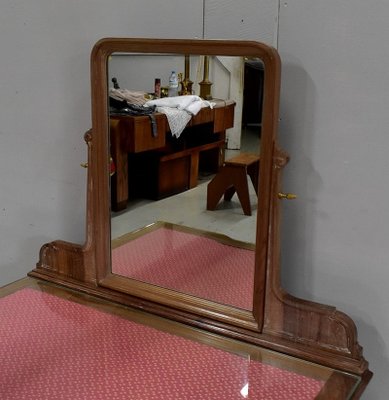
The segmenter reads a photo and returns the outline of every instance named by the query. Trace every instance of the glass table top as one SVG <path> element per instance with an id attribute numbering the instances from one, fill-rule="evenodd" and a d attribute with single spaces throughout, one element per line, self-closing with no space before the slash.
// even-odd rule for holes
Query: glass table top
<path id="1" fill-rule="evenodd" d="M 78 293 L 50 284 L 28 278 L 0 289 L 0 353 L 2 358 L 0 378 L 0 397 L 5 399 L 159 399 L 272 399 L 276 400 L 341 399 L 350 399 L 360 381 L 359 377 L 252 345 L 226 338 Z"/>

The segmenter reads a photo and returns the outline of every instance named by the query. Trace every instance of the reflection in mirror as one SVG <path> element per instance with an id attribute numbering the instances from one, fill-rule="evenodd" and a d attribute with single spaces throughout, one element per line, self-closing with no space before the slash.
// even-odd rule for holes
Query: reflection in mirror
<path id="1" fill-rule="evenodd" d="M 246 310 L 253 310 L 253 300 L 259 156 L 263 67 L 259 60 L 242 57 L 173 55 L 165 54 L 113 53 L 109 59 L 108 78 L 110 113 L 110 150 L 112 159 L 111 182 L 111 204 L 112 272 L 118 275 L 200 298 Z M 173 88 L 171 77 L 173 70 L 177 78 L 178 88 Z M 226 150 L 226 141 L 230 147 L 237 150 Z"/>

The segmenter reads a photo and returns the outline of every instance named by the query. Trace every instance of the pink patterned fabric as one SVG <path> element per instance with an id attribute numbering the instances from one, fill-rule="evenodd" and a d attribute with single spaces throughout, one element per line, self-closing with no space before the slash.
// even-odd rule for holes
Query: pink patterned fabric
<path id="1" fill-rule="evenodd" d="M 323 386 L 322 382 L 226 352 L 111 315 L 86 306 L 45 293 L 30 289 L 23 289 L 0 300 L 0 399 L 5 400 L 44 400 L 48 399 L 95 400 L 173 400 L 177 399 L 194 400 L 266 399 L 277 400 L 313 400 Z"/>
<path id="2" fill-rule="evenodd" d="M 254 275 L 254 251 L 223 244 L 213 239 L 165 228 L 159 228 L 112 250 L 112 272 L 117 274 L 163 287 L 190 294 L 216 302 L 229 305 L 248 310 L 252 310 Z"/>

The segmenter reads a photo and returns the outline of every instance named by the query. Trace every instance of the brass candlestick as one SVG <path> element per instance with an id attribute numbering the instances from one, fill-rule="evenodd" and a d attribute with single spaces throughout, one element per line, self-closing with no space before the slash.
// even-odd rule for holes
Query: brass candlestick
<path id="1" fill-rule="evenodd" d="M 200 97 L 206 100 L 208 100 L 212 99 L 211 91 L 211 87 L 212 83 L 209 79 L 209 60 L 208 56 L 204 56 L 204 66 L 203 79 L 204 80 L 199 83 L 200 87 Z"/>
<path id="2" fill-rule="evenodd" d="M 193 83 L 190 79 L 190 57 L 189 55 L 185 55 L 185 66 L 184 79 L 182 79 L 182 73 L 181 76 L 180 82 L 181 86 L 181 90 L 178 95 L 188 95 L 192 94 L 192 87 Z"/>

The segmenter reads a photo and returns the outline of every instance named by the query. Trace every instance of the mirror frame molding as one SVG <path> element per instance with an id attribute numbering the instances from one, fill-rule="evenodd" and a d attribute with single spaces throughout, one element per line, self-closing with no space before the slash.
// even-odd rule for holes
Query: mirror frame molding
<path id="1" fill-rule="evenodd" d="M 88 151 L 87 206 L 86 243 L 82 245 L 57 240 L 41 247 L 39 262 L 29 275 L 96 296 L 219 334 L 251 343 L 362 376 L 365 383 L 361 388 L 361 393 L 372 375 L 358 343 L 355 324 L 349 317 L 333 307 L 295 298 L 284 291 L 280 283 L 280 203 L 281 171 L 290 158 L 277 144 L 281 64 L 278 52 L 272 47 L 253 41 L 120 38 L 105 38 L 96 43 L 91 54 L 92 129 L 85 134 Z M 147 284 L 129 282 L 128 278 L 111 275 L 110 250 L 109 152 L 109 133 L 107 61 L 113 52 L 172 53 L 199 55 L 242 56 L 259 58 L 263 61 L 265 70 L 262 130 L 260 156 L 261 160 L 257 228 L 254 300 L 253 312 L 236 309 L 165 289 L 150 290 Z"/>
<path id="2" fill-rule="evenodd" d="M 260 157 L 261 161 L 258 212 L 261 217 L 257 222 L 255 271 L 253 297 L 253 311 L 242 310 L 185 294 L 122 277 L 112 274 L 110 262 L 96 264 L 97 283 L 102 286 L 161 304 L 165 305 L 172 309 L 182 309 L 191 313 L 255 331 L 261 331 L 263 323 L 264 289 L 268 235 L 269 209 L 270 195 L 269 191 L 273 148 L 278 124 L 278 98 L 280 78 L 280 61 L 277 52 L 272 48 L 259 43 L 249 42 L 190 40 L 109 39 L 100 41 L 93 50 L 91 58 L 92 90 L 92 133 L 102 139 L 97 141 L 101 148 L 101 157 L 109 154 L 106 140 L 108 129 L 102 128 L 109 126 L 108 109 L 107 101 L 108 97 L 108 59 L 112 53 L 142 53 L 206 55 L 249 57 L 257 57 L 263 61 L 265 70 L 263 102 L 263 114 Z M 106 252 L 111 250 L 104 247 L 111 241 L 106 234 L 108 204 L 103 205 L 102 198 L 107 199 L 105 193 L 109 193 L 108 179 L 101 189 L 98 215 L 105 214 L 103 234 L 95 238 L 100 242 L 98 249 L 103 252 L 98 256 L 99 260 L 110 260 Z M 107 158 L 97 166 L 100 170 L 97 176 L 103 176 L 104 169 L 108 162 Z"/>

